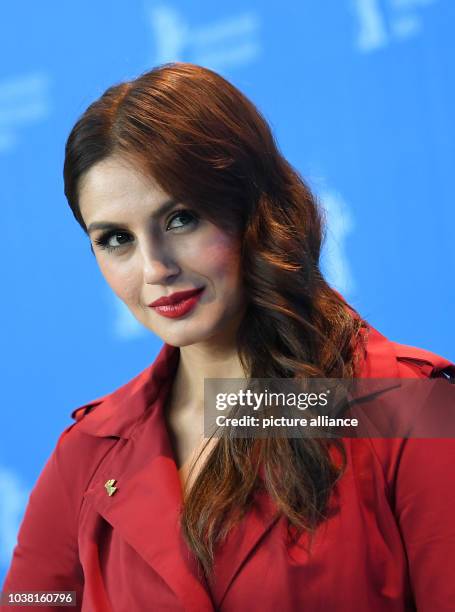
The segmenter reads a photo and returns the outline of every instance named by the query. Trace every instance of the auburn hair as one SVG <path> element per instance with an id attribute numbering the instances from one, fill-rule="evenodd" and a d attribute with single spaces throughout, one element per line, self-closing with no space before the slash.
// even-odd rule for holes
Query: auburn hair
<path id="1" fill-rule="evenodd" d="M 247 307 L 236 338 L 241 365 L 252 378 L 356 377 L 366 338 L 367 323 L 322 276 L 319 263 L 325 225 L 323 213 L 305 181 L 280 152 L 266 120 L 250 100 L 219 74 L 198 65 L 177 62 L 161 65 L 132 80 L 111 87 L 83 113 L 71 131 L 66 144 L 64 168 L 64 192 L 78 224 L 87 232 L 79 207 L 78 190 L 81 178 L 94 164 L 114 154 L 127 157 L 144 170 L 172 197 L 191 206 L 200 214 L 241 240 L 241 252 Z M 259 488 L 271 495 L 279 513 L 287 519 L 288 531 L 294 541 L 305 531 L 311 535 L 327 515 L 329 499 L 346 466 L 346 453 L 341 439 L 268 437 L 259 439 L 233 437 L 227 427 L 225 432 L 211 451 L 189 491 L 185 492 L 181 521 L 183 536 L 209 576 L 217 546 L 251 506 Z M 332 457 L 331 447 L 337 451 L 338 461 Z"/>

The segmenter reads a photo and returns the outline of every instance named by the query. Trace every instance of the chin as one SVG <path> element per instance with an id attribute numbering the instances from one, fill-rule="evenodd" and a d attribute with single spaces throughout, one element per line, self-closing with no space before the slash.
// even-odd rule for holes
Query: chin
<path id="1" fill-rule="evenodd" d="M 207 342 L 216 338 L 218 329 L 217 327 L 197 326 L 195 324 L 194 329 L 180 330 L 180 331 L 176 329 L 174 333 L 168 331 L 167 333 L 159 334 L 163 341 L 170 345 L 177 347 L 183 347 Z"/>
<path id="2" fill-rule="evenodd" d="M 190 326 L 194 329 L 178 329 L 178 323 L 174 330 L 168 329 L 164 330 L 163 328 L 159 329 L 151 329 L 152 332 L 159 337 L 166 343 L 172 346 L 179 347 L 184 347 L 202 342 L 211 335 L 207 330 L 195 329 L 196 326 Z"/>
<path id="3" fill-rule="evenodd" d="M 142 321 L 149 330 L 167 344 L 177 347 L 183 347 L 211 341 L 223 335 L 230 323 L 230 318 L 222 315 L 207 317 L 207 312 L 204 316 L 196 316 L 193 320 L 187 319 L 165 319 L 158 325 L 154 322 L 153 327 L 150 321 Z"/>

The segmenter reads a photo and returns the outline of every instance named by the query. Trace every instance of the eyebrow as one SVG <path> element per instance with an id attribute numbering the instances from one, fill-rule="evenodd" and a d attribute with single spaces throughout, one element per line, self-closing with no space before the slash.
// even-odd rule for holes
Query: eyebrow
<path id="1" fill-rule="evenodd" d="M 94 222 L 89 225 L 87 229 L 88 234 L 95 230 L 103 230 L 118 229 L 124 227 L 124 224 L 117 223 L 104 221 L 100 221 L 98 222 Z M 169 210 L 173 208 L 177 204 L 177 200 L 171 199 L 162 204 L 158 209 L 151 214 L 151 218 L 155 220 L 165 214 Z"/>

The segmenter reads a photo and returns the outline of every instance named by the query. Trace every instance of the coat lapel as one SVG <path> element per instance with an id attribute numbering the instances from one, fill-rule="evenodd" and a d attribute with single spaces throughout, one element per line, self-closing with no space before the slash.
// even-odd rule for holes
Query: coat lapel
<path id="1" fill-rule="evenodd" d="M 213 574 L 214 579 L 210 581 L 210 587 L 217 605 L 221 606 L 223 600 L 236 577 L 244 565 L 253 554 L 255 549 L 260 546 L 262 541 L 273 528 L 280 518 L 276 506 L 269 495 L 264 492 L 260 492 L 255 495 L 253 506 L 242 522 L 235 526 L 229 533 L 225 541 L 216 555 Z"/>
<path id="2" fill-rule="evenodd" d="M 165 581 L 181 601 L 186 611 L 213 611 L 213 605 L 203 577 L 199 573 L 198 564 L 183 539 L 179 525 L 179 516 L 182 503 L 181 485 L 162 414 L 162 405 L 172 381 L 170 377 L 161 387 L 148 416 L 141 427 L 136 427 L 127 440 L 120 440 L 110 457 L 99 469 L 85 495 L 85 501 L 111 525 L 124 540 L 136 550 L 144 559 Z M 110 496 L 104 484 L 111 479 L 115 479 L 115 492 Z"/>

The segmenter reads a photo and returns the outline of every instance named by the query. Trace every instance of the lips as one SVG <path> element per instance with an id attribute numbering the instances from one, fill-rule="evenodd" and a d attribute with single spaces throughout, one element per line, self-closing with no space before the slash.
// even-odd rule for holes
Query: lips
<path id="1" fill-rule="evenodd" d="M 153 307 L 169 305 L 175 304 L 183 300 L 185 300 L 203 291 L 204 287 L 185 291 L 176 292 L 168 296 L 164 296 L 156 300 L 147 306 Z"/>

